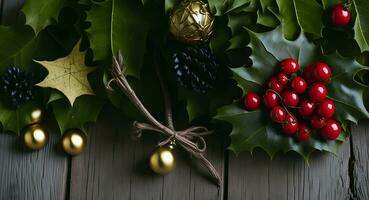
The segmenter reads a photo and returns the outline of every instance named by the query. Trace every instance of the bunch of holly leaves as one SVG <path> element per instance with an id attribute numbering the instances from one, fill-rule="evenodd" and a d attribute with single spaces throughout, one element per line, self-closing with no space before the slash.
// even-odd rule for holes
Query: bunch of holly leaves
<path id="1" fill-rule="evenodd" d="M 356 123 L 361 119 L 369 117 L 366 107 L 369 81 L 367 64 L 369 33 L 369 13 L 366 9 L 369 3 L 365 0 L 353 0 L 349 2 L 334 0 L 208 0 L 211 11 L 215 16 L 215 31 L 208 43 L 220 66 L 223 71 L 222 76 L 217 78 L 215 86 L 203 94 L 185 87 L 178 86 L 168 61 L 168 48 L 172 43 L 168 25 L 168 17 L 180 0 L 26 0 L 16 23 L 0 28 L 0 77 L 11 66 L 16 66 L 27 73 L 32 72 L 38 95 L 15 109 L 8 106 L 4 102 L 0 102 L 0 122 L 4 131 L 19 132 L 26 122 L 17 116 L 26 115 L 31 107 L 40 106 L 49 111 L 50 118 L 55 118 L 62 133 L 71 128 L 79 128 L 83 130 L 86 122 L 95 121 L 104 105 L 109 102 L 120 109 L 121 115 L 128 120 L 138 120 L 142 117 L 124 95 L 118 91 L 110 92 L 104 88 L 111 75 L 111 58 L 120 50 L 123 54 L 129 80 L 142 101 L 157 118 L 163 117 L 163 100 L 154 65 L 160 65 L 172 98 L 175 118 L 178 125 L 211 122 L 221 124 L 220 120 L 228 122 L 232 125 L 230 149 L 237 153 L 244 151 L 251 151 L 256 147 L 261 147 L 271 156 L 278 152 L 295 151 L 306 159 L 315 150 L 335 152 L 337 147 L 349 134 L 350 121 Z M 239 100 L 247 91 L 261 91 L 265 86 L 266 78 L 273 74 L 279 60 L 289 57 L 297 58 L 302 67 L 315 60 L 321 60 L 333 66 L 328 97 L 336 103 L 336 118 L 341 122 L 344 130 L 339 140 L 328 142 L 315 138 L 306 143 L 301 143 L 283 135 L 265 119 L 266 111 L 249 112 L 244 110 Z M 348 3 L 351 14 L 351 21 L 346 27 L 333 27 L 330 20 L 331 8 L 338 3 Z M 69 82 L 72 78 L 77 81 Z"/>

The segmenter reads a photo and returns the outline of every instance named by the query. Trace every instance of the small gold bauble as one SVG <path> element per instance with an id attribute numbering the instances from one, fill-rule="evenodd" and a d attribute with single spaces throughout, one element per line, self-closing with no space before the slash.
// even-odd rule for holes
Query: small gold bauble
<path id="1" fill-rule="evenodd" d="M 37 108 L 33 109 L 30 113 L 28 117 L 27 115 L 27 120 L 30 124 L 39 123 L 42 121 L 43 117 L 43 112 L 41 108 Z"/>
<path id="2" fill-rule="evenodd" d="M 43 148 L 48 143 L 48 139 L 49 139 L 47 131 L 39 124 L 35 124 L 28 126 L 24 131 L 23 135 L 23 139 L 24 143 L 27 147 L 31 149 L 36 150 Z"/>
<path id="3" fill-rule="evenodd" d="M 175 8 L 170 17 L 170 31 L 174 36 L 178 40 L 187 43 L 199 43 L 207 41 L 210 37 L 213 31 L 214 25 L 214 16 L 210 12 L 208 4 L 207 4 L 200 0 L 184 0 L 179 6 Z"/>
<path id="4" fill-rule="evenodd" d="M 150 160 L 150 166 L 153 171 L 158 174 L 164 175 L 170 172 L 174 169 L 176 165 L 176 161 L 174 152 L 174 148 L 173 144 L 171 144 L 167 145 L 161 146 L 157 148 L 151 153 Z"/>
<path id="5" fill-rule="evenodd" d="M 62 144 L 63 150 L 67 153 L 71 155 L 77 155 L 81 153 L 84 149 L 86 145 L 87 141 L 86 135 L 80 130 L 78 129 L 71 129 L 73 130 L 68 130 L 67 132 L 63 134 L 62 140 Z"/>

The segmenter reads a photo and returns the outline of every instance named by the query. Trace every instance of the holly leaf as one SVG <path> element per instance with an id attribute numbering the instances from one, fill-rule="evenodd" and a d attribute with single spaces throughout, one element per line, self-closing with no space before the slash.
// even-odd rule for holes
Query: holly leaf
<path id="1" fill-rule="evenodd" d="M 7 105 L 2 102 L 0 102 L 0 120 L 2 127 L 2 132 L 6 132 L 8 131 L 16 133 L 18 135 L 20 135 L 23 128 L 28 125 L 32 123 L 32 121 L 31 114 L 33 110 L 40 107 L 39 103 L 35 100 L 33 100 L 21 106 L 20 108 L 16 109 L 10 109 Z"/>
<path id="2" fill-rule="evenodd" d="M 303 68 L 309 64 L 320 60 L 325 62 L 332 68 L 332 76 L 331 81 L 327 84 L 328 92 L 328 97 L 334 101 L 336 106 L 336 113 L 334 118 L 342 122 L 344 127 L 347 121 L 356 122 L 360 119 L 369 118 L 369 114 L 365 107 L 363 97 L 365 91 L 368 87 L 353 80 L 357 73 L 368 68 L 361 65 L 354 60 L 342 57 L 336 53 L 327 55 L 323 55 L 320 48 L 308 41 L 306 37 L 302 34 L 294 41 L 285 40 L 281 27 L 272 31 L 260 34 L 247 30 L 244 34 L 249 34 L 250 38 L 250 42 L 247 46 L 253 50 L 251 57 L 252 62 L 252 66 L 233 69 L 234 78 L 238 83 L 243 92 L 254 91 L 260 94 L 264 93 L 266 89 L 265 84 L 270 77 L 278 71 L 278 65 L 279 61 L 285 58 L 290 57 L 297 59 Z M 317 133 L 312 134 L 312 139 L 308 142 L 301 143 L 292 137 L 284 135 L 279 127 L 269 119 L 268 112 L 266 109 L 262 109 L 250 112 L 244 109 L 241 102 L 237 101 L 232 104 L 219 109 L 217 114 L 216 119 L 223 120 L 232 124 L 233 128 L 231 135 L 232 142 L 229 148 L 238 154 L 243 151 L 253 151 L 254 148 L 259 147 L 263 149 L 272 157 L 278 152 L 284 152 L 293 151 L 298 153 L 307 161 L 312 152 L 316 150 L 335 153 L 338 146 L 348 135 L 348 132 L 342 132 L 339 139 L 334 141 L 326 141 L 321 139 Z"/>
<path id="3" fill-rule="evenodd" d="M 46 77 L 42 82 L 37 84 L 38 86 L 52 88 L 56 89 L 63 93 L 66 96 L 72 106 L 77 97 L 84 95 L 93 95 L 94 93 L 89 83 L 87 75 L 95 69 L 85 65 L 85 52 L 79 52 L 80 45 L 79 41 L 75 46 L 72 51 L 68 56 L 52 61 L 35 61 L 42 65 L 47 69 L 49 73 Z"/>
<path id="4" fill-rule="evenodd" d="M 64 6 L 65 2 L 65 0 L 27 0 L 24 5 L 22 9 L 22 11 L 25 15 L 26 19 L 26 25 L 27 25 L 31 26 L 36 34 L 36 35 L 43 29 L 57 20 L 59 13 Z"/>
<path id="5" fill-rule="evenodd" d="M 304 32 L 312 34 L 317 37 L 322 37 L 323 22 L 322 21 L 323 8 L 319 4 L 317 1 L 311 0 L 277 0 L 277 5 L 278 3 L 279 10 L 281 17 L 281 21 L 285 37 L 290 40 L 294 40 L 299 34 L 301 28 Z"/>
<path id="6" fill-rule="evenodd" d="M 146 50 L 146 41 L 149 31 L 159 27 L 166 23 L 163 13 L 160 9 L 154 9 L 151 7 L 144 7 L 139 1 L 125 0 L 113 0 L 113 3 L 111 15 L 111 48 L 114 56 L 117 54 L 120 49 L 125 60 L 126 68 L 126 74 L 139 78 L 140 70 L 143 64 Z"/>
<path id="7" fill-rule="evenodd" d="M 90 96 L 82 96 L 76 100 L 72 107 L 65 98 L 56 100 L 50 103 L 57 122 L 59 126 L 61 133 L 65 133 L 68 129 L 77 128 L 81 130 L 87 134 L 85 127 L 86 123 L 91 122 L 96 122 L 97 119 L 102 109 L 105 102 L 103 100 Z"/>
<path id="8" fill-rule="evenodd" d="M 90 47 L 92 50 L 94 55 L 93 56 L 94 60 L 103 60 L 111 55 L 110 31 L 111 27 L 110 24 L 111 20 L 112 0 L 109 0 L 101 2 L 91 1 L 91 9 L 87 11 L 87 16 L 86 20 L 92 24 L 86 31 L 88 37 L 90 42 Z"/>
<path id="9" fill-rule="evenodd" d="M 9 67 L 9 65 L 14 64 L 16 59 L 22 52 L 32 40 L 34 35 L 30 29 L 25 27 L 14 27 L 0 26 L 0 69 L 4 70 L 2 69 Z"/>
<path id="10" fill-rule="evenodd" d="M 355 39 L 360 47 L 360 48 L 362 52 L 367 51 L 369 51 L 369 25 L 368 27 L 369 21 L 369 11 L 368 9 L 369 5 L 369 1 L 365 1 L 353 0 L 353 4 L 355 8 L 356 14 L 356 18 L 354 27 L 355 33 Z"/>

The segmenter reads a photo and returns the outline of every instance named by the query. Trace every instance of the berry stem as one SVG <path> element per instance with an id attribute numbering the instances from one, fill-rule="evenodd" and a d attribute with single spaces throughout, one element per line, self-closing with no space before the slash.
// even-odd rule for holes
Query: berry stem
<path id="1" fill-rule="evenodd" d="M 282 98 L 276 91 L 272 89 L 268 89 L 267 91 L 270 91 L 275 93 L 280 99 L 281 100 L 281 104 L 286 111 L 288 115 L 292 116 L 292 115 L 287 108 L 283 103 L 283 99 Z"/>

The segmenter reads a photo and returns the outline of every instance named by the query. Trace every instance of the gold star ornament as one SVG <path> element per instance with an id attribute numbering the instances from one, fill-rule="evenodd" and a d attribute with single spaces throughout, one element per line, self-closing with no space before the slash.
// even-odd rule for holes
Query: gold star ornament
<path id="1" fill-rule="evenodd" d="M 37 84 L 38 86 L 43 87 L 53 88 L 58 90 L 64 94 L 70 102 L 72 106 L 76 98 L 83 95 L 95 95 L 90 85 L 87 77 L 89 73 L 96 68 L 88 67 L 85 64 L 85 56 L 86 52 L 79 52 L 80 44 L 80 40 L 75 46 L 72 51 L 68 56 L 52 61 L 35 61 L 43 66 L 47 69 L 49 73 L 45 79 L 40 83 Z"/>

